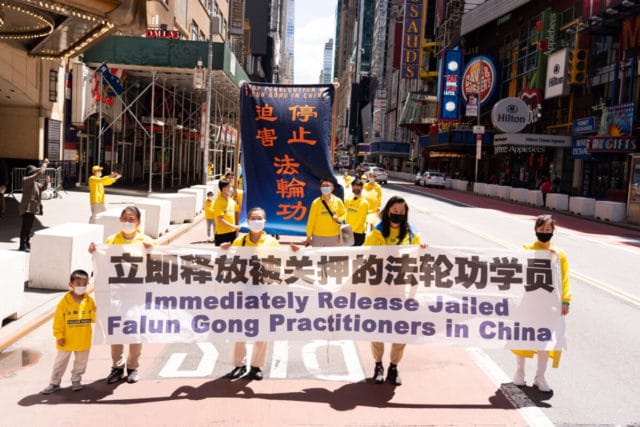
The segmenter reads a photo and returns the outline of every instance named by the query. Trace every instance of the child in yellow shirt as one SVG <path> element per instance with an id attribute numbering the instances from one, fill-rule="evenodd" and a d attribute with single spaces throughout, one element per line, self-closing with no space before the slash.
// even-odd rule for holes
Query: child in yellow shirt
<path id="1" fill-rule="evenodd" d="M 215 230 L 215 216 L 214 207 L 215 203 L 214 198 L 214 193 L 211 191 L 207 191 L 207 198 L 204 203 L 204 212 L 206 224 L 207 242 L 213 242 L 213 234 Z"/>
<path id="2" fill-rule="evenodd" d="M 49 394 L 59 391 L 62 377 L 65 371 L 72 353 L 76 353 L 71 374 L 72 385 L 71 390 L 78 391 L 82 389 L 81 377 L 85 372 L 92 341 L 92 325 L 96 320 L 95 314 L 96 308 L 94 300 L 86 294 L 88 275 L 85 270 L 76 270 L 71 273 L 69 285 L 71 291 L 67 292 L 58 305 L 55 314 L 53 325 L 53 333 L 56 339 L 57 353 L 49 386 L 42 390 L 41 394 Z"/>

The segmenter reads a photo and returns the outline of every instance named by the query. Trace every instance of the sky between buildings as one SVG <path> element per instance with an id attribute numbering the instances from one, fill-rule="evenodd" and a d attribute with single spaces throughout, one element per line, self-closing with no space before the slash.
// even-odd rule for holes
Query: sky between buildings
<path id="1" fill-rule="evenodd" d="M 318 83 L 323 64 L 324 44 L 331 38 L 335 38 L 335 12 L 337 0 L 295 0 L 295 33 L 294 56 L 294 83 L 299 84 L 314 84 Z"/>

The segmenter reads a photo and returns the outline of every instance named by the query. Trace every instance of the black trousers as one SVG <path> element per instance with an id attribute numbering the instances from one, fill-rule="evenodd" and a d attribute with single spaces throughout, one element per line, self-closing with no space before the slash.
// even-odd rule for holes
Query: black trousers
<path id="1" fill-rule="evenodd" d="M 367 233 L 353 233 L 354 235 L 354 242 L 353 246 L 362 246 L 365 240 L 366 234 Z"/>
<path id="2" fill-rule="evenodd" d="M 22 215 L 22 222 L 20 234 L 20 250 L 25 249 L 30 249 L 30 243 L 31 231 L 35 215 L 27 212 Z"/>
<path id="3" fill-rule="evenodd" d="M 215 246 L 219 246 L 223 243 L 228 242 L 232 243 L 235 240 L 237 233 L 235 230 L 234 232 L 232 232 L 221 234 L 214 234 L 214 236 Z"/>

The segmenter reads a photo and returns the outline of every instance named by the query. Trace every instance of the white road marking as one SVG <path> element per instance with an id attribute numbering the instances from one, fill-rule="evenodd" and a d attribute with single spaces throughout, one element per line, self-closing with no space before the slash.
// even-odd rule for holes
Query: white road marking
<path id="1" fill-rule="evenodd" d="M 512 384 L 511 378 L 483 351 L 478 348 L 467 348 L 467 351 L 474 361 L 493 382 L 498 388 L 502 390 L 506 398 L 514 405 L 529 426 L 543 427 L 555 425 L 551 421 L 535 404 L 530 398 L 516 386 Z"/>
<path id="2" fill-rule="evenodd" d="M 289 350 L 288 341 L 274 341 L 273 346 L 271 366 L 269 377 L 271 378 L 282 379 L 286 378 L 287 374 L 288 358 L 288 352 Z"/>
<path id="3" fill-rule="evenodd" d="M 159 373 L 159 377 L 172 378 L 201 377 L 205 377 L 209 375 L 213 372 L 219 354 L 213 343 L 204 342 L 202 343 L 196 343 L 202 352 L 202 356 L 197 368 L 194 370 L 181 370 L 180 368 L 188 354 L 183 352 L 173 353 L 171 355 Z"/>
<path id="4" fill-rule="evenodd" d="M 319 379 L 334 381 L 338 381 L 355 382 L 360 381 L 366 377 L 361 366 L 355 345 L 352 341 L 335 341 L 315 340 L 304 345 L 302 351 L 303 361 L 306 368 L 311 375 Z M 320 368 L 318 360 L 318 349 L 329 346 L 337 346 L 341 348 L 342 352 L 348 372 L 347 375 L 328 374 L 323 374 Z"/>

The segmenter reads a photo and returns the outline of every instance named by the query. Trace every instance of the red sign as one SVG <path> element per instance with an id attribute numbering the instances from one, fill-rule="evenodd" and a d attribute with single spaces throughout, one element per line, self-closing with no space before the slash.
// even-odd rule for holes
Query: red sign
<path id="1" fill-rule="evenodd" d="M 147 29 L 145 33 L 145 37 L 148 38 L 171 39 L 180 39 L 181 34 L 180 31 L 176 30 L 151 29 Z"/>
<path id="2" fill-rule="evenodd" d="M 477 97 L 478 91 L 480 85 L 480 94 L 479 99 L 481 104 L 485 103 L 491 95 L 496 85 L 496 72 L 495 67 L 492 62 L 488 57 L 483 56 L 473 58 L 467 65 L 461 79 L 462 87 L 462 96 L 466 102 L 471 94 Z M 482 71 L 480 68 L 482 64 Z"/>

